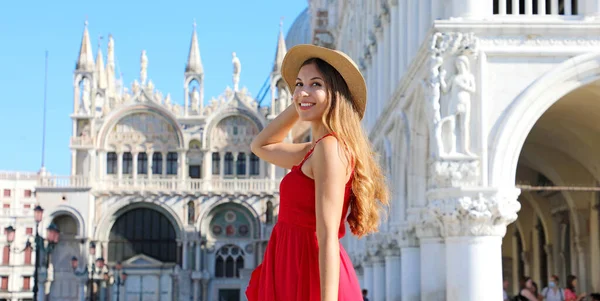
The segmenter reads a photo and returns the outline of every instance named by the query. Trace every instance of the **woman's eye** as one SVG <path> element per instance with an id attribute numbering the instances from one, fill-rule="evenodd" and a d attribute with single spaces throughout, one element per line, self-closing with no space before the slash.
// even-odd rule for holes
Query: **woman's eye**
<path id="1" fill-rule="evenodd" d="M 317 82 L 313 83 L 313 86 L 321 86 L 321 84 Z"/>
<path id="2" fill-rule="evenodd" d="M 302 83 L 298 83 L 300 82 L 296 83 L 295 87 L 296 86 L 299 87 L 297 86 L 302 86 Z"/>

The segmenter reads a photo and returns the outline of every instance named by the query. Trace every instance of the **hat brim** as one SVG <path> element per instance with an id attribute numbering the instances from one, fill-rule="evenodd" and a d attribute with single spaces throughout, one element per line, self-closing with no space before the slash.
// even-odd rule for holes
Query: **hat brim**
<path id="1" fill-rule="evenodd" d="M 342 52 L 310 44 L 301 44 L 295 46 L 288 50 L 282 64 L 282 74 L 289 87 L 292 94 L 294 93 L 296 80 L 300 69 L 303 63 L 307 60 L 313 58 L 317 58 L 321 59 L 329 64 L 340 73 L 342 77 L 345 81 L 350 91 L 352 97 L 351 101 L 353 102 L 361 120 L 364 116 L 367 98 L 367 90 L 364 78 L 358 67 L 355 63 L 349 56 Z"/>

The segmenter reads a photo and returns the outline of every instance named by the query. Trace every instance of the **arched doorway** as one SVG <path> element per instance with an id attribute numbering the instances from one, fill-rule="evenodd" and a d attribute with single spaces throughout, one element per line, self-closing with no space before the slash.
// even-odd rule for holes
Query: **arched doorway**
<path id="1" fill-rule="evenodd" d="M 202 231 L 212 249 L 207 255 L 207 268 L 212 278 L 208 288 L 208 300 L 235 301 L 243 300 L 243 296 L 248 279 L 244 273 L 254 268 L 255 264 L 255 257 L 258 253 L 255 241 L 260 235 L 258 219 L 255 214 L 240 204 L 229 202 L 217 206 L 211 210 L 202 222 Z"/>
<path id="2" fill-rule="evenodd" d="M 172 298 L 172 287 L 171 274 L 178 260 L 177 235 L 175 227 L 166 215 L 152 208 L 141 207 L 127 210 L 118 217 L 110 229 L 108 248 L 108 261 L 110 265 L 121 261 L 128 275 L 125 285 L 125 289 L 122 293 L 125 300 L 151 301 Z"/>
<path id="3" fill-rule="evenodd" d="M 53 267 L 54 272 L 53 274 L 54 278 L 51 285 L 50 294 L 50 300 L 57 300 L 74 301 L 79 300 L 79 289 L 81 284 L 79 280 L 73 273 L 71 265 L 71 258 L 74 256 L 81 257 L 80 241 L 77 237 L 79 230 L 78 221 L 69 214 L 59 214 L 52 221 L 60 230 L 61 234 L 59 242 L 52 253 L 50 261 Z"/>
<path id="4" fill-rule="evenodd" d="M 566 276 L 572 274 L 578 277 L 578 291 L 594 291 L 600 289 L 600 258 L 592 256 L 600 247 L 600 240 L 597 232 L 599 222 L 598 213 L 593 210 L 600 192 L 600 159 L 597 155 L 600 151 L 600 125 L 597 121 L 600 117 L 600 104 L 597 100 L 600 95 L 600 57 L 597 53 L 570 59 L 535 82 L 521 94 L 505 114 L 506 118 L 498 126 L 502 133 L 496 137 L 495 148 L 491 157 L 491 181 L 498 186 L 509 185 L 508 181 L 513 181 L 521 191 L 519 199 L 521 206 L 517 221 L 520 225 L 525 253 L 519 255 L 525 259 L 525 276 L 530 276 L 542 290 L 549 276 L 555 274 L 559 276 L 559 284 L 564 288 Z"/>

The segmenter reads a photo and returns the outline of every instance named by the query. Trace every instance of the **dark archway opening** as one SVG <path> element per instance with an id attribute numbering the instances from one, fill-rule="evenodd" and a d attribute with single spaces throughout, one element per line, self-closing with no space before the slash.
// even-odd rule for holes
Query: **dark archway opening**
<path id="1" fill-rule="evenodd" d="M 110 232 L 108 250 L 108 260 L 111 262 L 124 261 L 134 256 L 143 254 L 163 262 L 177 263 L 177 245 L 175 228 L 165 215 L 155 210 L 147 208 L 137 208 L 126 212 L 119 217 L 113 226 Z"/>

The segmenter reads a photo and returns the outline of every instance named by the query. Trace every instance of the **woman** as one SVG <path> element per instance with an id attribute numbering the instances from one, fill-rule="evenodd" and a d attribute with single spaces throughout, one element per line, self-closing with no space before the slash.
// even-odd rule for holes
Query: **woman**
<path id="1" fill-rule="evenodd" d="M 252 142 L 251 149 L 261 159 L 291 171 L 282 180 L 280 186 L 280 204 L 278 221 L 273 230 L 262 263 L 252 274 L 246 293 L 249 301 L 307 301 L 362 300 L 361 290 L 352 263 L 338 240 L 345 235 L 345 218 L 353 234 L 359 237 L 378 230 L 380 210 L 388 204 L 388 191 L 383 174 L 361 125 L 366 106 L 366 88 L 365 81 L 355 63 L 346 55 L 340 52 L 312 45 L 298 45 L 288 51 L 282 65 L 282 74 L 293 95 L 293 103 L 264 129 Z M 297 120 L 310 121 L 312 134 L 316 141 L 307 143 L 288 143 L 284 141 Z"/>
<path id="2" fill-rule="evenodd" d="M 537 288 L 538 287 L 534 286 L 534 283 L 530 277 L 525 277 L 522 281 L 519 293 L 516 297 L 515 300 L 524 301 L 538 301 L 538 299 L 536 295 L 537 289 Z"/>
<path id="3" fill-rule="evenodd" d="M 565 301 L 578 301 L 583 300 L 586 296 L 585 292 L 577 297 L 576 291 L 577 281 L 577 277 L 573 275 L 569 275 L 567 278 L 566 288 L 564 292 Z"/>

